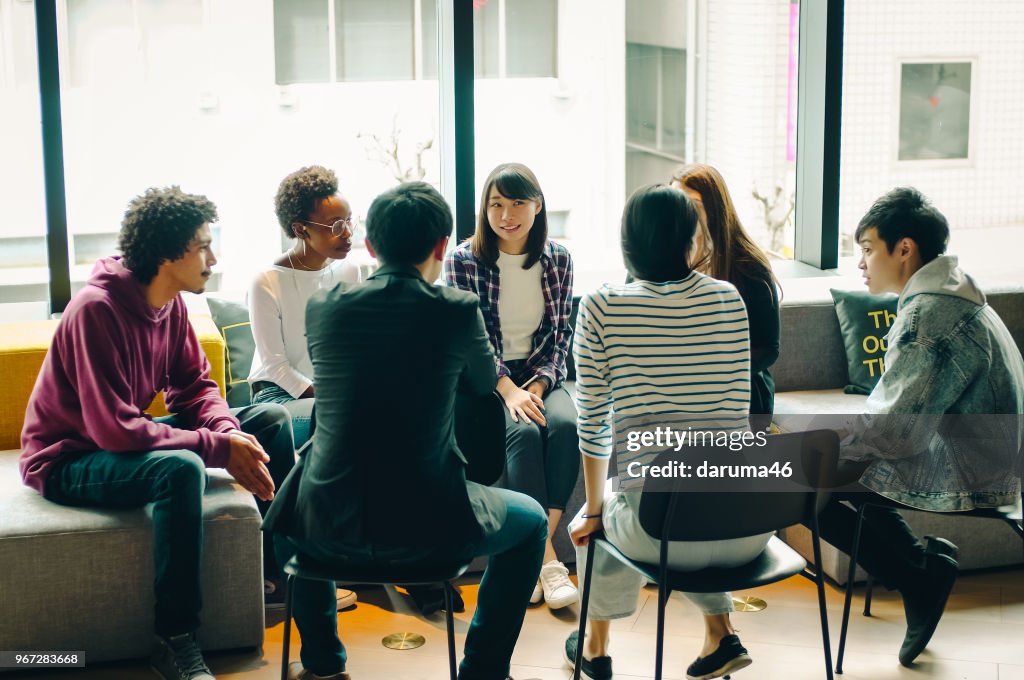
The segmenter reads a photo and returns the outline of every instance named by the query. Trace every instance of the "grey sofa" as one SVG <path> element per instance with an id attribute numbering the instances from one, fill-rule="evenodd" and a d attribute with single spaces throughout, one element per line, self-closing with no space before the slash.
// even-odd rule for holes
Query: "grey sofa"
<path id="1" fill-rule="evenodd" d="M 153 636 L 153 543 L 151 517 L 146 509 L 120 511 L 65 507 L 50 502 L 22 484 L 17 467 L 19 451 L 0 451 L 0 602 L 0 650 L 84 651 L 86 663 L 147 656 Z M 263 642 L 264 620 L 260 526 L 261 519 L 252 495 L 238 487 L 223 470 L 210 470 L 210 483 L 204 499 L 203 611 L 199 642 L 207 650 L 259 647 Z"/>
<path id="2" fill-rule="evenodd" d="M 782 325 L 779 359 L 772 371 L 776 381 L 775 423 L 785 430 L 799 430 L 810 421 L 811 427 L 825 419 L 817 418 L 807 419 L 809 415 L 852 414 L 861 413 L 865 396 L 843 394 L 847 376 L 845 351 L 831 297 L 826 291 L 823 295 L 807 295 L 784 301 L 781 309 Z M 954 513 L 944 514 L 902 510 L 906 520 L 919 536 L 929 534 L 943 536 L 958 545 L 961 551 L 959 560 L 962 570 L 1024 563 L 1024 549 L 1021 541 L 1009 526 L 998 521 L 959 517 Z M 989 303 L 1006 324 L 1019 347 L 1024 347 L 1024 286 L 1002 286 L 985 290 Z M 841 585 L 847 580 L 848 556 L 829 545 L 823 544 L 823 565 L 825 573 Z M 783 538 L 807 557 L 811 557 L 809 532 L 801 527 L 785 530 Z"/>

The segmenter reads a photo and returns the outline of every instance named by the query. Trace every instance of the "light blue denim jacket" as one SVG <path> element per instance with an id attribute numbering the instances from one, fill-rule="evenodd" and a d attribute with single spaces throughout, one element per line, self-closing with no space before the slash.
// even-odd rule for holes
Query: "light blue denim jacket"
<path id="1" fill-rule="evenodd" d="M 871 462 L 860 483 L 880 494 L 907 505 L 933 511 L 958 511 L 1014 504 L 1019 499 L 1024 411 L 1024 361 L 1011 335 L 972 278 L 958 268 L 956 257 L 940 256 L 920 269 L 909 279 L 899 299 L 897 317 L 887 336 L 886 370 L 866 401 L 866 413 L 852 421 L 849 436 L 842 442 L 842 459 Z"/>

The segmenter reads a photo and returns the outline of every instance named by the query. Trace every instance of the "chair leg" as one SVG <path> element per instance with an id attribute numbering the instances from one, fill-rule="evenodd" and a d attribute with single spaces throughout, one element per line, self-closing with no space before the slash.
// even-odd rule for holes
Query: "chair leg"
<path id="1" fill-rule="evenodd" d="M 663 668 L 665 623 L 665 612 L 669 595 L 667 571 L 668 541 L 663 537 L 660 542 L 659 576 L 658 580 L 659 592 L 657 623 L 656 656 L 655 680 L 662 680 Z"/>
<path id="2" fill-rule="evenodd" d="M 587 550 L 587 562 L 585 570 L 583 590 L 581 602 L 580 620 L 577 649 L 574 661 L 573 680 L 580 680 L 588 610 L 594 560 L 596 555 L 596 539 L 592 535 Z"/>
<path id="3" fill-rule="evenodd" d="M 288 672 L 290 649 L 290 642 L 293 598 L 295 575 L 288 575 L 286 581 L 284 630 L 283 635 L 282 663 L 281 670 L 281 680 L 288 680 Z"/>
<path id="4" fill-rule="evenodd" d="M 447 640 L 450 676 L 451 680 L 457 680 L 456 657 L 454 630 L 453 601 L 452 583 L 447 581 L 444 584 L 444 594 L 446 618 Z"/>
<path id="5" fill-rule="evenodd" d="M 819 611 L 822 634 L 823 649 L 825 658 L 827 680 L 833 680 L 833 670 L 826 604 L 823 571 L 820 567 L 822 562 L 820 546 L 820 539 L 816 514 L 812 522 L 812 540 L 815 563 L 820 566 L 816 571 L 815 579 L 818 597 Z M 837 667 L 836 672 L 841 672 Z"/>
<path id="6" fill-rule="evenodd" d="M 840 639 L 836 663 L 836 673 L 842 674 L 842 665 L 845 653 L 845 647 L 847 635 L 856 568 L 857 564 L 856 560 L 858 553 L 864 514 L 867 504 L 862 504 L 859 508 L 850 559 L 841 627 Z"/>
<path id="7" fill-rule="evenodd" d="M 873 577 L 868 573 L 867 579 L 864 605 L 863 616 L 867 617 L 871 617 L 871 607 L 873 587 Z"/>

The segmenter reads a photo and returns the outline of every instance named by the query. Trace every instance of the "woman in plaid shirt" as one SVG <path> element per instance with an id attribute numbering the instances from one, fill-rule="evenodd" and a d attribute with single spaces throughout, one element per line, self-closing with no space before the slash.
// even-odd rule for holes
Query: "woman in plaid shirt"
<path id="1" fill-rule="evenodd" d="M 522 164 L 510 163 L 497 166 L 485 181 L 475 235 L 450 253 L 445 262 L 446 284 L 476 293 L 496 359 L 497 389 L 506 405 L 507 476 L 509 487 L 533 497 L 548 512 L 549 530 L 544 566 L 530 602 L 537 603 L 543 598 L 553 610 L 578 601 L 577 589 L 569 579 L 566 567 L 558 560 L 550 538 L 562 516 L 579 472 L 579 448 L 576 425 L 577 415 L 573 401 L 562 385 L 566 375 L 566 361 L 571 335 L 569 320 L 572 304 L 572 260 L 566 248 L 549 240 L 545 201 L 535 174 Z"/>

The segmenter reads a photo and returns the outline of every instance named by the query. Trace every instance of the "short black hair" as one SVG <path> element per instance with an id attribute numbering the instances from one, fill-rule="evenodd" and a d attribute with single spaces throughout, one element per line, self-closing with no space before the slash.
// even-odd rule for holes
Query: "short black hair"
<path id="1" fill-rule="evenodd" d="M 216 206 L 203 195 L 184 193 L 178 185 L 162 188 L 151 188 L 131 200 L 124 215 L 118 241 L 126 266 L 137 280 L 144 284 L 150 283 L 157 273 L 161 262 L 177 260 L 185 254 L 198 229 L 205 223 L 215 222 L 218 218 Z"/>
<path id="2" fill-rule="evenodd" d="M 654 184 L 642 187 L 635 191 L 627 201 L 623 212 L 621 230 L 621 243 L 623 258 L 628 272 L 634 279 L 655 282 L 675 281 L 686 278 L 691 272 L 688 257 L 698 223 L 698 213 L 690 200 L 681 190 L 662 184 Z"/>
<path id="3" fill-rule="evenodd" d="M 440 239 L 451 235 L 453 226 L 452 214 L 446 201 L 435 188 L 424 182 L 411 182 L 401 184 L 384 192 L 375 198 L 366 216 L 366 226 L 367 238 L 382 263 L 397 265 L 417 265 L 423 262 Z"/>
<path id="4" fill-rule="evenodd" d="M 865 231 L 870 228 L 875 228 L 879 236 L 886 244 L 888 251 L 892 253 L 897 243 L 904 238 L 910 238 L 916 243 L 923 263 L 927 264 L 945 252 L 949 238 L 949 227 L 946 219 L 919 190 L 911 187 L 898 187 L 877 199 L 860 221 L 855 232 L 855 241 L 859 243 Z"/>
<path id="5" fill-rule="evenodd" d="M 295 238 L 292 228 L 292 223 L 305 221 L 315 209 L 318 201 L 331 197 L 338 193 L 338 180 L 333 170 L 317 165 L 302 168 L 286 176 L 280 184 L 275 197 L 275 210 L 280 225 L 287 238 Z"/>

